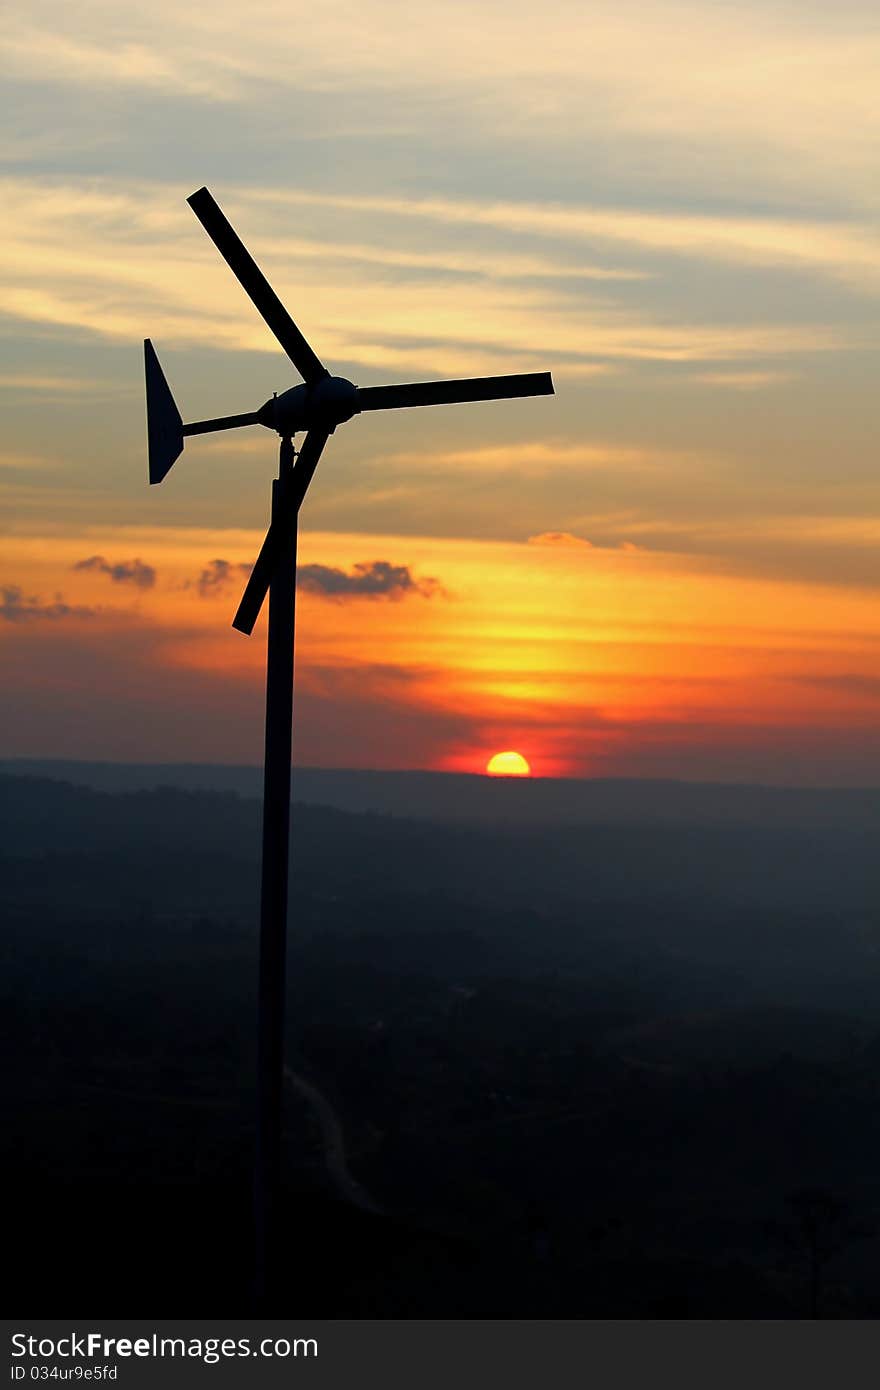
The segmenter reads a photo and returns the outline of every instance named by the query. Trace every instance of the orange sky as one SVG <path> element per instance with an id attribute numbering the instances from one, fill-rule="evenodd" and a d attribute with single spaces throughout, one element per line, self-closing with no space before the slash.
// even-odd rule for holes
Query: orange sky
<path id="1" fill-rule="evenodd" d="M 586 545 L 559 533 L 519 543 L 304 531 L 299 570 L 313 582 L 299 592 L 296 757 L 306 763 L 482 771 L 490 754 L 511 747 L 525 754 L 536 776 L 674 770 L 676 760 L 694 775 L 734 776 L 739 763 L 752 775 L 783 766 L 791 779 L 810 780 L 814 765 L 826 774 L 831 752 L 841 756 L 846 780 L 860 780 L 849 748 L 876 746 L 876 688 L 880 681 L 880 632 L 873 592 L 713 572 L 704 562 L 672 553 Z M 9 600 L 2 636 L 11 686 L 19 689 L 22 754 L 258 761 L 266 616 L 248 640 L 229 626 L 250 562 L 262 538 L 256 531 L 97 527 L 81 535 L 7 539 L 6 552 L 22 593 Z M 378 598 L 357 593 L 358 569 L 381 560 L 399 568 L 407 583 Z M 353 591 L 328 597 L 313 580 L 329 574 Z M 35 716 L 49 701 L 56 710 L 51 735 Z M 36 686 L 23 700 L 19 682 Z"/>
<path id="2" fill-rule="evenodd" d="M 551 0 L 540 17 L 508 0 L 424 0 L 403 22 L 399 0 L 324 0 L 305 24 L 279 22 L 277 0 L 215 1 L 209 13 L 163 0 L 144 8 L 31 0 L 0 33 L 0 62 L 12 99 L 2 141 L 0 246 L 0 756 L 258 762 L 262 755 L 263 627 L 248 641 L 229 624 L 265 527 L 278 441 L 260 428 L 193 440 L 160 488 L 146 485 L 142 339 L 151 337 L 186 421 L 255 409 L 297 376 L 185 203 L 207 183 L 327 367 L 361 384 L 552 369 L 556 396 L 360 417 L 336 431 L 303 509 L 295 755 L 302 764 L 481 770 L 495 751 L 519 748 L 536 772 L 880 785 L 880 472 L 877 465 L 880 254 L 878 182 L 880 30 L 866 1 Z"/>

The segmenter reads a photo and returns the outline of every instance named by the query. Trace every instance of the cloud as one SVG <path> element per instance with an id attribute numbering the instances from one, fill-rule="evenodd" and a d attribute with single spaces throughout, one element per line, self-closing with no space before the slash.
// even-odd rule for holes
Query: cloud
<path id="1" fill-rule="evenodd" d="M 0 390 L 8 390 L 16 393 L 25 392 L 60 398 L 90 396 L 109 394 L 118 394 L 119 388 L 112 383 L 88 378 L 28 372 L 16 372 L 0 371 Z"/>
<path id="2" fill-rule="evenodd" d="M 0 619 L 10 623 L 22 623 L 37 620 L 58 620 L 68 618 L 89 618 L 95 616 L 97 610 L 84 606 L 73 606 L 66 603 L 58 593 L 52 603 L 43 603 L 37 595 L 25 596 L 19 585 L 8 585 L 0 588 Z"/>
<path id="3" fill-rule="evenodd" d="M 202 598 L 210 598 L 225 591 L 231 581 L 239 574 L 248 575 L 251 571 L 251 565 L 244 563 L 234 564 L 222 558 L 211 560 L 201 572 L 195 583 L 198 592 Z"/>
<path id="4" fill-rule="evenodd" d="M 409 472 L 416 468 L 435 475 L 454 469 L 466 470 L 468 474 L 506 472 L 537 476 L 565 469 L 580 471 L 612 468 L 618 473 L 623 469 L 635 472 L 662 467 L 666 475 L 672 466 L 681 471 L 682 467 L 705 466 L 705 459 L 680 450 L 676 452 L 656 447 L 629 447 L 619 443 L 552 438 L 540 440 L 516 440 L 500 445 L 483 445 L 462 449 L 438 449 L 398 452 L 382 459 L 385 472 L 389 465 L 404 466 Z"/>
<path id="5" fill-rule="evenodd" d="M 17 451 L 1 450 L 0 455 L 0 469 L 30 474 L 35 471 L 43 471 L 56 467 L 57 461 L 51 458 L 23 451 Z"/>
<path id="6" fill-rule="evenodd" d="M 691 379 L 702 384 L 737 390 L 755 390 L 791 381 L 793 374 L 789 372 L 765 371 L 746 372 L 736 371 L 734 372 L 715 372 L 699 373 Z"/>
<path id="7" fill-rule="evenodd" d="M 800 304 L 791 322 L 743 321 L 741 312 L 711 317 L 690 296 L 670 315 L 668 304 L 629 293 L 612 279 L 599 297 L 580 273 L 594 270 L 596 241 L 631 256 L 669 256 L 855 274 L 880 287 L 880 248 L 862 228 L 803 222 L 774 222 L 609 208 L 444 200 L 397 200 L 255 190 L 223 202 L 260 258 L 269 246 L 268 272 L 283 301 L 296 302 L 299 319 L 327 359 L 378 373 L 456 375 L 550 367 L 581 379 L 645 363 L 745 363 L 855 348 L 866 338 L 862 324 L 850 322 L 811 322 Z M 10 281 L 4 300 L 5 315 L 32 325 L 133 343 L 148 328 L 168 347 L 202 344 L 225 351 L 276 352 L 278 346 L 258 316 L 229 291 L 228 272 L 196 238 L 178 186 L 144 183 L 71 185 L 48 179 L 7 177 L 0 184 L 9 215 L 0 250 Z M 353 212 L 363 225 L 362 259 L 385 256 L 380 272 L 351 260 L 357 248 L 338 237 Z M 272 236 L 274 223 L 304 218 L 315 224 L 309 242 Z M 412 244 L 438 243 L 433 265 L 411 266 Z M 511 238 L 529 248 L 510 252 L 500 243 Z M 446 240 L 464 241 L 468 251 L 445 249 Z M 552 343 L 552 354 L 535 352 L 539 342 Z M 462 279 L 455 296 L 449 292 L 452 275 Z M 633 267 L 638 273 L 657 272 L 653 264 Z M 506 282 L 489 269 L 505 265 Z"/>
<path id="8" fill-rule="evenodd" d="M 298 587 L 331 599 L 360 598 L 387 598 L 395 600 L 411 595 L 429 598 L 444 592 L 441 583 L 435 578 L 416 579 L 408 566 L 393 565 L 386 561 L 376 561 L 368 563 L 356 563 L 349 574 L 337 568 L 316 564 L 303 566 L 298 571 Z"/>
<path id="9" fill-rule="evenodd" d="M 569 549 L 595 549 L 595 543 L 587 538 L 569 532 L 557 531 L 547 531 L 528 537 L 526 544 Z M 626 553 L 643 553 L 643 548 L 628 540 L 623 540 L 618 543 L 615 548 Z"/>
<path id="10" fill-rule="evenodd" d="M 876 160 L 877 32 L 866 0 L 837 5 L 776 3 L 708 4 L 703 0 L 556 1 L 550 23 L 536 24 L 532 9 L 489 0 L 421 5 L 418 25 L 406 22 L 400 0 L 376 0 L 367 7 L 336 0 L 310 10 L 308 24 L 280 24 L 278 0 L 254 0 L 245 14 L 228 0 L 212 5 L 210 26 L 199 8 L 155 0 L 147 12 L 125 11 L 102 0 L 75 6 L 38 0 L 11 13 L 0 37 L 0 55 L 14 80 L 39 83 L 69 113 L 64 134 L 78 106 L 99 107 L 104 93 L 118 94 L 103 142 L 126 139 L 146 97 L 171 110 L 181 130 L 200 113 L 231 142 L 233 126 L 261 133 L 269 114 L 284 110 L 301 143 L 356 130 L 358 136 L 392 133 L 395 154 L 405 132 L 407 146 L 449 149 L 450 138 L 502 151 L 502 169 L 515 149 L 521 179 L 543 150 L 585 165 L 594 148 L 627 179 L 654 177 L 674 188 L 684 174 L 722 188 L 804 186 L 814 195 L 802 203 L 821 206 L 831 187 L 869 185 Z M 392 181 L 395 162 L 386 156 L 382 179 Z M 71 99 L 70 86 L 82 87 L 87 100 Z"/>
<path id="11" fill-rule="evenodd" d="M 433 197 L 401 199 L 384 196 L 318 193 L 302 190 L 254 194 L 267 200 L 410 218 L 442 224 L 462 224 L 514 231 L 520 234 L 579 243 L 626 246 L 661 255 L 685 256 L 715 262 L 814 271 L 877 290 L 880 279 L 880 246 L 869 222 L 786 218 L 748 215 L 726 216 L 687 211 L 672 211 L 577 203 L 537 203 Z"/>
<path id="12" fill-rule="evenodd" d="M 880 677 L 853 673 L 842 673 L 834 675 L 814 675 L 793 677 L 798 683 L 873 700 L 880 700 Z"/>
<path id="13" fill-rule="evenodd" d="M 137 558 L 110 564 L 103 556 L 95 555 L 77 562 L 71 567 L 76 571 L 92 571 L 108 575 L 112 582 L 122 584 L 129 583 L 141 589 L 151 589 L 156 583 L 156 569 Z"/>
<path id="14" fill-rule="evenodd" d="M 558 531 L 548 531 L 528 537 L 527 543 L 531 545 L 572 547 L 579 548 L 592 548 L 592 542 L 587 539 L 568 532 Z"/>
<path id="15" fill-rule="evenodd" d="M 122 86 L 136 89 L 183 92 L 196 96 L 212 96 L 219 100 L 221 90 L 218 84 L 211 84 L 201 78 L 199 65 L 185 62 L 180 55 L 170 58 L 156 49 L 132 40 L 108 44 L 101 36 L 86 42 L 60 33 L 49 33 L 42 29 L 47 76 L 55 82 L 104 86 Z M 3 46 L 4 60 L 14 66 L 20 62 L 26 72 L 32 63 L 41 27 L 22 27 L 18 33 L 8 35 Z"/>

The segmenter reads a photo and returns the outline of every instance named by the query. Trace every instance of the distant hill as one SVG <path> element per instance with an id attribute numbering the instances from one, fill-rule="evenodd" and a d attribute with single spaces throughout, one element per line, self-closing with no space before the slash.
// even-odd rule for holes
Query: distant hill
<path id="1" fill-rule="evenodd" d="M 465 824 L 541 826 L 606 824 L 727 825 L 880 830 L 880 789 L 798 788 L 656 780 L 592 779 L 503 779 L 433 772 L 368 771 L 296 767 L 293 782 L 293 800 L 358 813 L 368 812 Z M 202 764 L 123 764 L 56 760 L 0 759 L 0 774 L 59 779 L 103 792 L 128 792 L 169 787 L 233 793 L 245 798 L 260 798 L 263 777 L 258 767 Z"/>

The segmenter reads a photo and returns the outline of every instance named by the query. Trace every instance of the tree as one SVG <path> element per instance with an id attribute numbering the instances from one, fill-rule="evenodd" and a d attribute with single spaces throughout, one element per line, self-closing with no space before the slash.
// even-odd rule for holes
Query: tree
<path id="1" fill-rule="evenodd" d="M 829 1190 L 817 1187 L 799 1189 L 788 1194 L 786 1201 L 789 1214 L 787 1220 L 767 1222 L 767 1231 L 782 1247 L 806 1260 L 808 1273 L 808 1295 L 809 1317 L 816 1320 L 821 1317 L 823 1283 L 826 1266 L 837 1254 L 854 1240 L 864 1238 L 872 1233 L 869 1229 L 853 1220 L 849 1205 Z"/>

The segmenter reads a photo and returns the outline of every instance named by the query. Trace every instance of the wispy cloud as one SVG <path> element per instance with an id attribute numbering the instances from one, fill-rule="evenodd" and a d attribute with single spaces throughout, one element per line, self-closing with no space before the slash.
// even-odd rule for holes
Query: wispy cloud
<path id="1" fill-rule="evenodd" d="M 156 584 L 156 569 L 137 558 L 129 561 L 109 562 L 101 555 L 94 555 L 73 564 L 74 571 L 89 571 L 105 574 L 115 584 L 129 584 L 141 589 L 150 589 Z"/>
<path id="2" fill-rule="evenodd" d="M 202 598 L 212 598 L 225 592 L 236 577 L 250 573 L 252 567 L 245 563 L 234 564 L 225 559 L 219 558 L 211 561 L 203 568 L 194 585 Z"/>
<path id="3" fill-rule="evenodd" d="M 691 379 L 700 383 L 732 390 L 745 391 L 759 390 L 788 382 L 794 378 L 791 372 L 767 371 L 749 371 L 696 373 Z"/>
<path id="4" fill-rule="evenodd" d="M 0 453 L 0 468 L 29 474 L 33 472 L 39 473 L 56 467 L 59 460 L 28 452 L 2 449 Z"/>
<path id="5" fill-rule="evenodd" d="M 538 279 L 577 281 L 636 282 L 651 279 L 653 274 L 649 270 L 587 263 L 575 257 L 518 253 L 497 248 L 490 254 L 478 247 L 469 247 L 466 253 L 447 247 L 418 251 L 409 249 L 334 240 L 330 245 L 323 241 L 286 236 L 263 239 L 267 251 L 281 263 L 292 261 L 318 261 L 325 268 L 328 260 L 364 268 L 377 266 L 392 271 L 421 271 L 427 276 L 438 273 L 446 276 L 481 277 L 503 281 Z M 334 200 L 318 196 L 313 205 L 334 208 L 339 205 Z M 283 193 L 279 199 L 279 212 L 288 202 Z M 257 196 L 265 203 L 265 193 Z"/>
<path id="6" fill-rule="evenodd" d="M 840 350 L 863 342 L 865 330 L 820 322 L 710 321 L 681 307 L 675 314 L 617 299 L 617 280 L 604 282 L 601 296 L 573 291 L 572 280 L 593 264 L 598 241 L 677 255 L 719 257 L 749 263 L 825 266 L 830 271 L 863 269 L 880 279 L 880 246 L 844 229 L 751 220 L 659 215 L 522 204 L 355 198 L 307 193 L 263 194 L 249 189 L 241 231 L 262 258 L 261 206 L 268 220 L 299 204 L 318 205 L 327 215 L 320 284 L 315 282 L 313 253 L 298 258 L 294 244 L 266 269 L 328 361 L 352 363 L 375 373 L 475 374 L 550 365 L 576 376 L 590 376 L 621 364 L 750 362 Z M 185 209 L 182 189 L 174 186 L 67 185 L 9 178 L 0 185 L 10 213 L 0 238 L 0 257 L 11 279 L 2 301 L 8 318 L 132 343 L 146 331 L 170 346 L 199 344 L 234 351 L 277 351 L 274 339 L 249 304 L 231 292 L 228 271 Z M 345 256 L 334 260 L 334 242 L 355 211 L 359 220 L 371 210 L 433 220 L 454 220 L 507 235 L 517 230 L 545 239 L 563 236 L 571 242 L 564 276 L 549 250 L 516 255 L 479 248 L 457 294 L 450 295 L 448 274 L 463 276 L 471 253 L 440 251 L 418 280 L 400 279 L 392 287 L 351 267 L 349 240 Z M 405 266 L 414 253 L 404 241 L 402 249 L 384 249 L 385 263 Z M 234 197 L 227 202 L 233 215 L 245 201 Z"/>
<path id="7" fill-rule="evenodd" d="M 392 564 L 386 561 L 355 563 L 350 571 L 318 564 L 303 565 L 297 571 L 297 584 L 299 588 L 335 600 L 359 598 L 397 600 L 410 596 L 432 598 L 444 592 L 441 582 L 434 577 L 415 578 L 409 566 Z"/>
<path id="8" fill-rule="evenodd" d="M 131 90 L 163 91 L 220 99 L 224 90 L 216 75 L 206 76 L 206 65 L 187 58 L 171 43 L 163 51 L 158 44 L 119 37 L 112 39 L 96 30 L 93 35 L 83 35 L 88 23 L 80 14 L 80 33 L 54 32 L 34 23 L 22 22 L 7 29 L 2 44 L 2 55 L 7 65 L 24 76 L 36 77 L 39 69 L 38 54 L 43 49 L 43 80 L 79 85 L 120 87 Z M 224 88 L 227 101 L 235 95 L 229 74 Z"/>
<path id="9" fill-rule="evenodd" d="M 26 595 L 19 585 L 0 586 L 0 619 L 8 623 L 17 624 L 45 620 L 54 621 L 72 618 L 90 618 L 96 615 L 96 609 L 80 605 L 71 605 L 65 602 L 62 595 L 57 594 L 51 602 L 44 601 L 37 595 Z"/>
<path id="10" fill-rule="evenodd" d="M 269 202 L 329 206 L 350 211 L 379 212 L 400 218 L 491 227 L 568 241 L 628 245 L 652 252 L 741 264 L 799 270 L 807 267 L 843 280 L 860 282 L 880 292 L 880 239 L 870 223 L 738 215 L 728 216 L 574 204 L 468 200 L 431 197 L 409 199 L 364 195 L 328 194 L 296 190 L 253 193 Z"/>
<path id="11" fill-rule="evenodd" d="M 872 701 L 880 701 L 880 676 L 871 676 L 859 673 L 846 672 L 827 675 L 815 674 L 793 677 L 798 683 L 805 684 L 818 688 L 851 695 Z"/>
<path id="12" fill-rule="evenodd" d="M 578 536 L 569 532 L 559 531 L 547 531 L 528 537 L 527 543 L 531 545 L 544 546 L 592 549 L 594 544 L 584 537 Z"/>
<path id="13" fill-rule="evenodd" d="M 629 446 L 611 441 L 578 441 L 551 437 L 544 439 L 518 440 L 506 445 L 484 445 L 462 449 L 426 449 L 394 453 L 383 460 L 383 468 L 400 467 L 436 474 L 447 469 L 464 470 L 470 473 L 492 473 L 511 470 L 521 475 L 542 475 L 554 471 L 611 469 L 629 471 L 663 468 L 667 472 L 672 468 L 682 470 L 698 466 L 704 470 L 711 461 L 706 457 L 654 447 Z"/>
<path id="14" fill-rule="evenodd" d="M 130 392 L 117 384 L 92 378 L 16 371 L 0 371 L 0 390 L 63 400 L 71 397 L 92 398 Z"/>
<path id="15" fill-rule="evenodd" d="M 389 132 L 437 142 L 444 133 L 515 152 L 525 165 L 554 145 L 568 157 L 589 139 L 647 178 L 652 166 L 644 152 L 655 152 L 661 176 L 716 182 L 718 188 L 789 185 L 804 190 L 857 189 L 868 181 L 876 157 L 878 36 L 869 5 L 847 0 L 833 7 L 748 1 L 732 6 L 688 0 L 558 1 L 539 24 L 532 10 L 494 0 L 426 0 L 415 25 L 396 0 L 378 0 L 363 8 L 333 0 L 310 12 L 308 24 L 280 22 L 276 0 L 255 0 L 245 13 L 230 0 L 216 0 L 208 23 L 200 10 L 155 0 L 148 14 L 121 12 L 106 0 L 75 8 L 50 0 L 36 0 L 4 25 L 1 54 L 17 79 L 126 95 L 156 94 L 237 118 L 241 108 L 262 113 L 317 104 L 337 128 Z"/>

